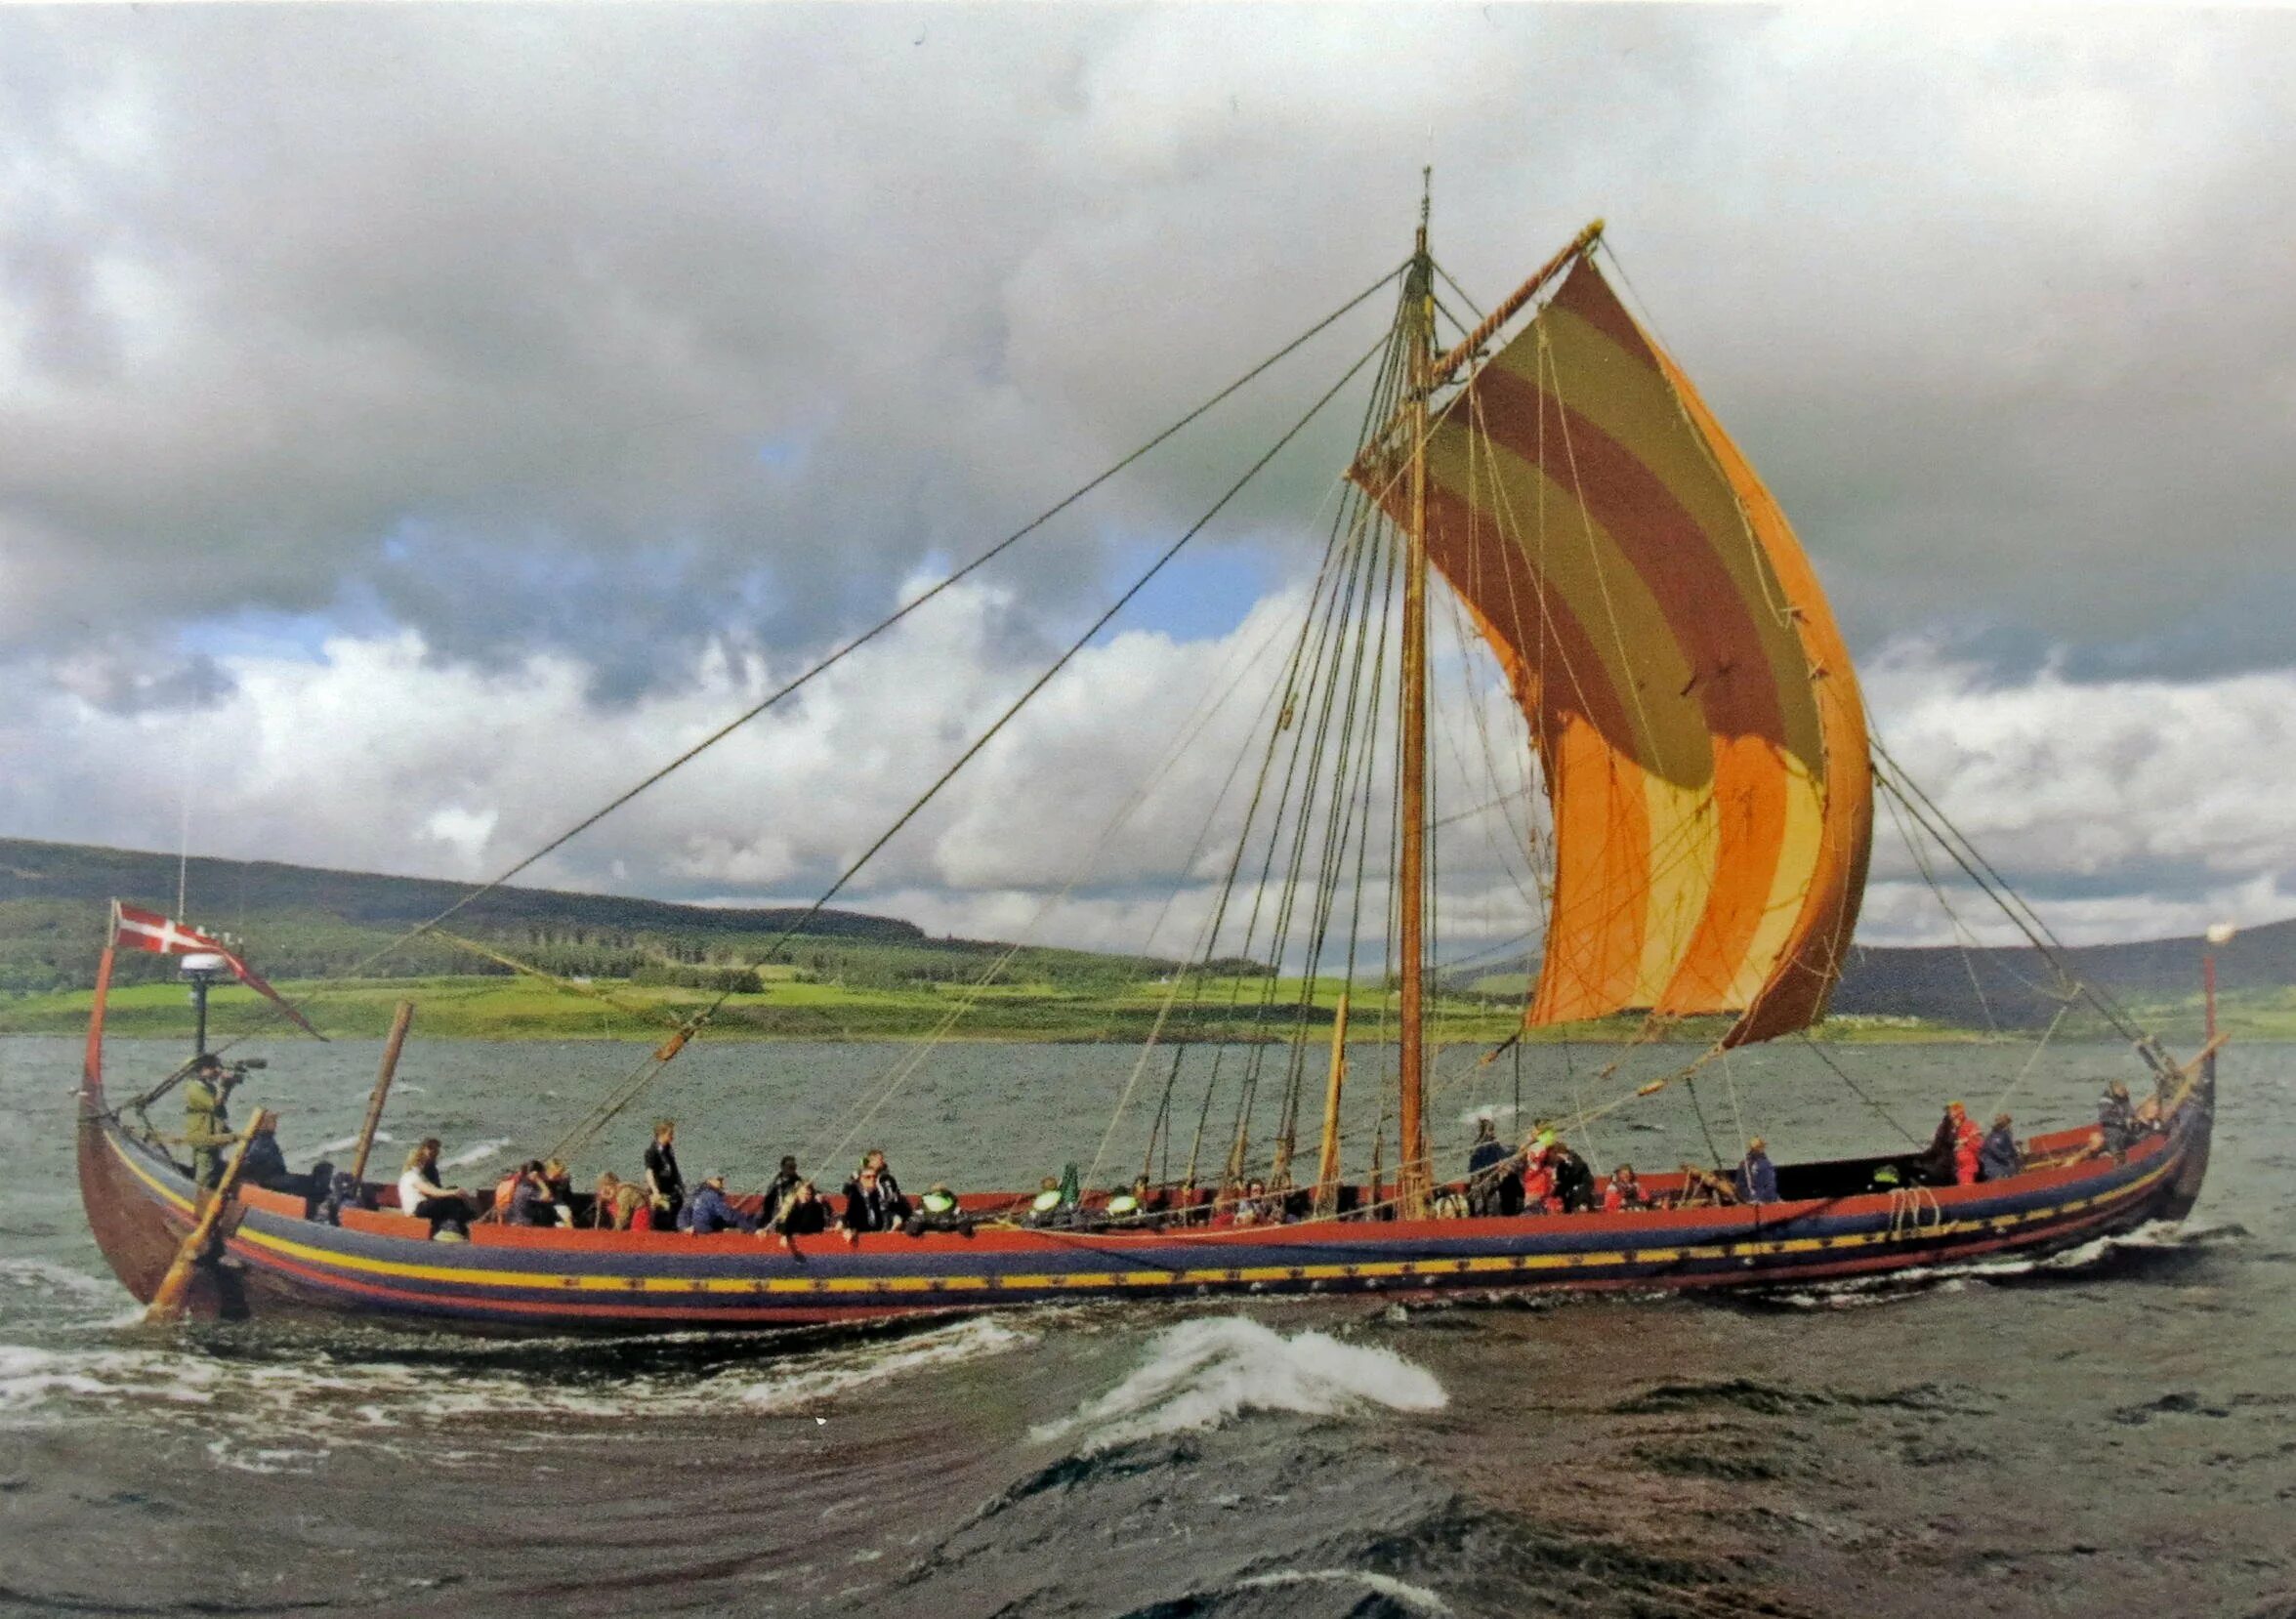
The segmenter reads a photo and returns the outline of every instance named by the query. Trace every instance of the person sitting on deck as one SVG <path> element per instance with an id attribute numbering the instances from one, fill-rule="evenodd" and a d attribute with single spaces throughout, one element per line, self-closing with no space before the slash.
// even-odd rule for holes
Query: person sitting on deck
<path id="1" fill-rule="evenodd" d="M 624 1183 L 612 1171 L 606 1171 L 600 1176 L 593 1192 L 590 1224 L 597 1229 L 611 1229 L 617 1227 L 616 1205 Z"/>
<path id="2" fill-rule="evenodd" d="M 507 1208 L 500 1215 L 504 1224 L 522 1226 L 554 1226 L 571 1224 L 571 1212 L 558 1203 L 546 1176 L 545 1165 L 541 1160 L 529 1160 L 521 1169 L 512 1187 Z"/>
<path id="3" fill-rule="evenodd" d="M 1467 1195 L 1472 1213 L 1478 1216 L 1487 1216 L 1499 1213 L 1500 1185 L 1513 1155 L 1497 1138 L 1494 1120 L 1487 1114 L 1477 1119 L 1477 1134 L 1469 1155 Z"/>
<path id="4" fill-rule="evenodd" d="M 827 1230 L 829 1223 L 829 1207 L 818 1195 L 812 1180 L 801 1180 L 789 1192 L 778 1208 L 772 1227 L 794 1251 L 792 1239 L 796 1237 L 820 1235 Z"/>
<path id="5" fill-rule="evenodd" d="M 730 1229 L 753 1234 L 758 1228 L 757 1222 L 733 1209 L 726 1194 L 726 1173 L 721 1170 L 708 1176 L 690 1201 L 689 1219 L 684 1223 L 694 1236 L 707 1236 Z"/>
<path id="6" fill-rule="evenodd" d="M 1953 1113 L 1949 1108 L 1941 1119 L 1927 1147 L 1911 1160 L 1908 1168 L 1913 1184 L 1931 1186 L 1948 1186 L 1955 1183 L 1955 1161 L 1957 1135 Z"/>
<path id="7" fill-rule="evenodd" d="M 779 1167 L 775 1175 L 763 1190 L 760 1217 L 761 1225 L 770 1225 L 773 1223 L 783 1203 L 803 1178 L 798 1171 L 796 1159 L 793 1155 L 784 1155 L 780 1160 Z"/>
<path id="8" fill-rule="evenodd" d="M 1649 1203 L 1631 1165 L 1620 1164 L 1603 1187 L 1602 1212 L 1610 1213 L 1650 1208 Z"/>
<path id="9" fill-rule="evenodd" d="M 429 1222 L 433 1241 L 468 1241 L 468 1224 L 476 1211 L 467 1188 L 442 1186 L 438 1178 L 441 1142 L 437 1138 L 426 1138 L 410 1152 L 398 1183 L 398 1209 L 407 1216 Z"/>
<path id="10" fill-rule="evenodd" d="M 1034 1196 L 1023 1221 L 1023 1225 L 1037 1227 L 1065 1223 L 1059 1178 L 1048 1176 L 1041 1179 L 1039 1191 Z"/>
<path id="11" fill-rule="evenodd" d="M 2111 1081 L 2099 1104 L 2098 1128 L 2103 1133 L 2105 1151 L 2116 1158 L 2123 1157 L 2141 1134 L 2125 1081 Z"/>
<path id="12" fill-rule="evenodd" d="M 642 1185 L 633 1182 L 623 1182 L 615 1194 L 611 1223 L 614 1229 L 644 1231 L 652 1229 L 652 1212 L 649 1199 Z"/>
<path id="13" fill-rule="evenodd" d="M 2010 1179 L 2024 1171 L 2024 1157 L 2014 1135 L 2012 1115 L 2001 1113 L 1996 1116 L 1981 1149 L 1977 1179 L 1987 1182 Z"/>
<path id="14" fill-rule="evenodd" d="M 1522 1213 L 1542 1214 L 1554 1212 L 1557 1206 L 1555 1195 L 1555 1176 L 1551 1155 L 1557 1142 L 1554 1133 L 1543 1126 L 1526 1142 L 1521 1154 L 1524 1166 L 1520 1181 L 1523 1200 Z"/>
<path id="15" fill-rule="evenodd" d="M 896 1230 L 901 1223 L 903 1205 L 897 1191 L 886 1184 L 878 1170 L 865 1162 L 846 1184 L 841 1222 L 848 1242 L 856 1244 L 861 1234 Z"/>
<path id="16" fill-rule="evenodd" d="M 1767 1153 L 1765 1140 L 1755 1136 L 1748 1142 L 1748 1150 L 1736 1171 L 1734 1190 L 1739 1201 L 1756 1204 L 1775 1203 L 1779 1200 L 1775 1169 Z"/>
<path id="17" fill-rule="evenodd" d="M 655 1123 L 651 1143 L 645 1153 L 645 1177 L 655 1229 L 671 1229 L 680 1225 L 679 1213 L 688 1193 L 674 1150 L 675 1121 L 664 1117 Z"/>
<path id="18" fill-rule="evenodd" d="M 1583 1158 L 1565 1143 L 1559 1141 L 1548 1150 L 1548 1167 L 1553 1179 L 1553 1198 L 1562 1213 L 1593 1212 L 1597 1205 L 1597 1196 L 1593 1175 Z"/>
<path id="19" fill-rule="evenodd" d="M 1270 1197 L 1266 1182 L 1255 1178 L 1247 1183 L 1234 1211 L 1233 1224 L 1239 1226 L 1281 1223 L 1282 1197 Z"/>
<path id="20" fill-rule="evenodd" d="M 200 1189 L 211 1189 L 220 1183 L 227 1165 L 227 1149 L 241 1140 L 242 1133 L 233 1129 L 228 1117 L 228 1098 L 237 1076 L 226 1070 L 220 1059 L 209 1053 L 196 1058 L 191 1075 L 185 1088 L 186 1123 L 185 1142 L 191 1148 L 192 1180 Z"/>
<path id="21" fill-rule="evenodd" d="M 907 1219 L 902 1227 L 907 1235 L 916 1236 L 938 1232 L 951 1232 L 972 1236 L 975 1223 L 961 1211 L 959 1198 L 945 1183 L 937 1183 L 919 1199 L 917 1208 Z"/>

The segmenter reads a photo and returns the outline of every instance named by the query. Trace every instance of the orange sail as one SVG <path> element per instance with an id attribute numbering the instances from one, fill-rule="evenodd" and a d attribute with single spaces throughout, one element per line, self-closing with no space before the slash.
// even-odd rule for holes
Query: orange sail
<path id="1" fill-rule="evenodd" d="M 1531 728 L 1553 812 L 1557 863 L 1544 955 L 1528 1020 L 1543 1025 L 1642 1009 L 1661 1015 L 1737 1014 L 1732 1045 L 1788 1033 L 1821 1017 L 1858 916 L 1871 836 L 1871 785 L 1862 706 L 1846 647 L 1808 561 L 1776 503 L 1680 370 L 1627 312 L 1588 256 L 1580 256 L 1551 303 L 1445 405 L 1427 441 L 1427 550 L 1497 655 Z M 1359 469 L 1400 521 L 1398 479 Z"/>

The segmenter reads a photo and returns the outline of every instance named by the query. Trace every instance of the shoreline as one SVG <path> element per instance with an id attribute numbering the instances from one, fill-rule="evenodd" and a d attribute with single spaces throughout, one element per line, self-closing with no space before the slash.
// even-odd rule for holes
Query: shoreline
<path id="1" fill-rule="evenodd" d="M 1115 1045 L 1282 1044 L 1295 1040 L 1302 1016 L 1296 979 L 1265 1013 L 1228 1007 L 1165 1008 L 1165 997 L 1127 993 L 1092 995 L 1046 985 L 999 985 L 977 997 L 958 1027 L 943 1027 L 964 1002 L 964 992 L 850 990 L 826 985 L 780 986 L 731 997 L 705 1028 L 712 1042 Z M 658 1042 L 710 1000 L 702 991 L 606 980 L 594 987 L 619 1005 L 511 977 L 472 976 L 286 982 L 277 986 L 332 1039 L 380 1039 L 401 998 L 417 1003 L 416 1037 L 509 1044 L 576 1041 L 629 1044 Z M 1641 1019 L 1522 1030 L 1520 1005 L 1446 999 L 1430 1021 L 1430 1039 L 1440 1046 L 1497 1045 L 1520 1033 L 1524 1045 L 1612 1044 L 1637 1038 Z M 181 1039 L 190 1034 L 190 1015 L 183 986 L 162 981 L 114 989 L 105 1031 L 117 1038 Z M 2028 1039 L 1910 1018 L 1841 1016 L 1812 1029 L 1810 1038 L 1829 1044 L 1982 1044 Z M 75 990 L 0 999 L 0 1036 L 75 1037 L 84 1034 L 92 994 Z M 272 1035 L 300 1039 L 249 991 L 233 986 L 214 991 L 209 1031 L 218 1040 Z M 1338 986 L 1318 983 L 1304 1013 L 1311 1040 L 1325 1040 Z M 1700 1045 L 1720 1036 L 1726 1018 L 1688 1019 L 1668 1038 Z M 1381 1044 L 1384 1018 L 1358 1004 L 1350 1045 Z"/>

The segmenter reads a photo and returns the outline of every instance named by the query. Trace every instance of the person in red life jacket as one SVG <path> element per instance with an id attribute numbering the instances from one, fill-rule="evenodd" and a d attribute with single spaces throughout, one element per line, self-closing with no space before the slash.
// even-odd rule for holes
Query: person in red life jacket
<path id="1" fill-rule="evenodd" d="M 1647 1209 L 1651 1206 L 1641 1188 L 1635 1170 L 1628 1164 L 1620 1164 L 1605 1184 L 1602 1202 L 1602 1212 L 1610 1213 Z"/>
<path id="2" fill-rule="evenodd" d="M 1537 1214 L 1557 1212 L 1560 1206 L 1556 1196 L 1556 1178 L 1551 1155 L 1558 1140 L 1552 1131 L 1542 1126 L 1525 1142 L 1523 1153 L 1524 1167 L 1522 1178 L 1524 1193 L 1524 1212 Z"/>
<path id="3" fill-rule="evenodd" d="M 1941 1129 L 1941 1136 L 1950 1132 L 1952 1171 L 1952 1184 L 1963 1185 L 1977 1183 L 1984 1134 L 1968 1115 L 1963 1102 L 1956 1100 L 1948 1103 Z"/>

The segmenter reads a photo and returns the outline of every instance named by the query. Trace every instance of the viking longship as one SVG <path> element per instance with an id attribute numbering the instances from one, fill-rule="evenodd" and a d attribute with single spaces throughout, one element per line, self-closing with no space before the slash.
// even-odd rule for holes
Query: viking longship
<path id="1" fill-rule="evenodd" d="M 203 1192 L 147 1112 L 168 1082 L 107 1100 L 103 1019 L 116 947 L 153 947 L 147 927 L 104 951 L 80 1091 L 78 1171 L 94 1234 L 129 1290 L 203 1316 L 342 1318 L 484 1331 L 630 1333 L 814 1325 L 1064 1301 L 1502 1290 L 1776 1288 L 2064 1247 L 2190 1211 L 2210 1156 L 2215 1043 L 2182 1063 L 2067 969 L 2063 987 L 2120 1031 L 2150 1086 L 2144 1127 L 2102 1147 L 2087 1121 L 2025 1141 L 2016 1174 L 1929 1178 L 1902 1152 L 1776 1166 L 1774 1198 L 1732 1198 L 1726 1162 L 1645 1179 L 1646 1206 L 1515 1210 L 1489 1185 L 1440 1172 L 1427 1101 L 1444 1060 L 1486 1071 L 1495 1053 L 1571 1026 L 1611 1041 L 1597 1100 L 1551 1109 L 1565 1143 L 1597 1117 L 1680 1084 L 1741 1046 L 1798 1034 L 1821 1019 L 1845 964 L 1865 882 L 1878 781 L 2057 963 L 2053 936 L 1869 738 L 1856 672 L 1813 567 L 1769 489 L 1679 367 L 1614 291 L 1599 222 L 1470 327 L 1428 245 L 1424 205 L 1413 253 L 1385 278 L 1396 314 L 1348 375 L 1371 380 L 1322 561 L 1249 744 L 1259 768 L 1231 774 L 1225 885 L 1125 1092 L 1140 1164 L 1146 1200 L 1074 1179 L 1058 1192 L 969 1192 L 951 1217 L 849 1238 L 529 1227 L 479 1218 L 463 1242 L 438 1242 L 383 1183 L 326 1200 L 228 1176 Z M 1499 818 L 1535 875 L 1539 944 L 1511 1040 L 1444 1051 L 1435 930 L 1443 775 L 1431 737 L 1431 624 L 1448 616 L 1505 705 L 1524 789 Z M 695 1013 L 586 1122 L 595 1135 L 707 1021 Z M 1379 1087 L 1378 1125 L 1342 1131 L 1343 1088 Z M 1251 1022 L 1255 1043 L 1181 1040 L 1207 1019 Z M 950 776 L 996 734 L 1016 704 L 949 768 Z M 1378 1006 L 1349 1035 L 1348 997 Z M 1213 970 L 1242 958 L 1263 964 L 1257 976 Z"/>

